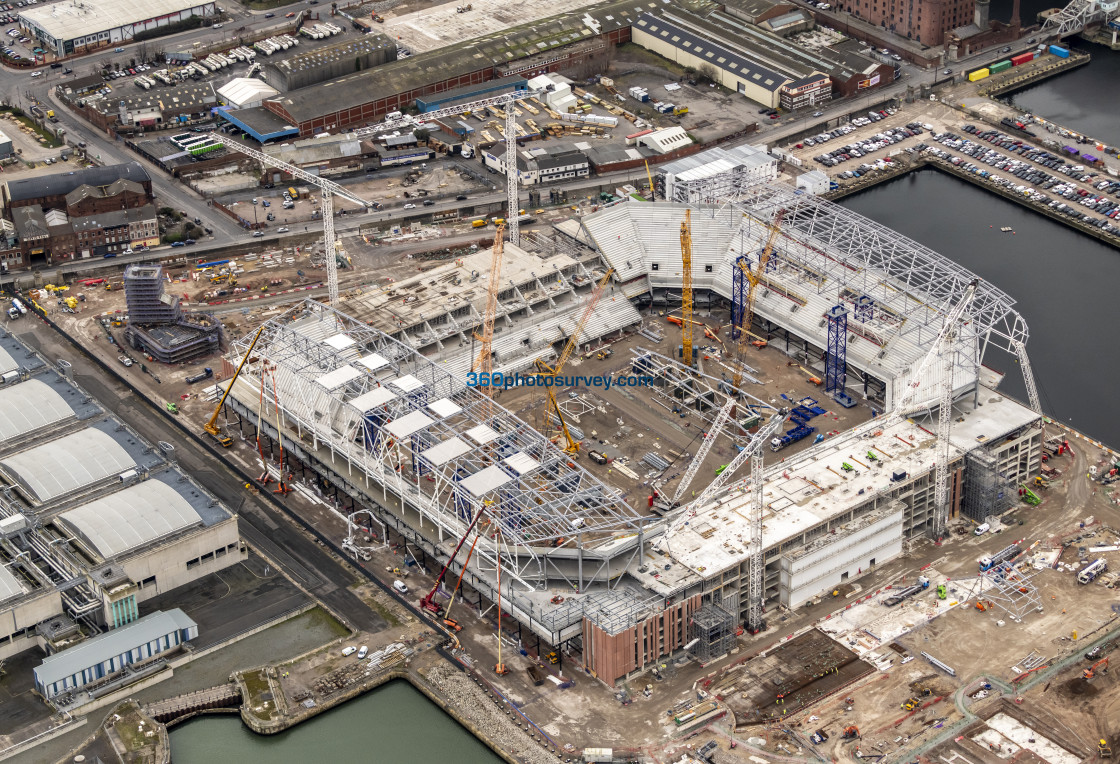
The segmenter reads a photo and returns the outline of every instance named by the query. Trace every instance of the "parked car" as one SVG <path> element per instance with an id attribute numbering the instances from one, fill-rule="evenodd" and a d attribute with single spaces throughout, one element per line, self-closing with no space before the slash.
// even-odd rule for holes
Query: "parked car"
<path id="1" fill-rule="evenodd" d="M 277 233 L 285 233 L 289 232 L 289 228 L 287 227 L 281 227 L 277 229 Z"/>
<path id="2" fill-rule="evenodd" d="M 263 232 L 258 230 L 259 231 L 254 231 L 252 235 L 254 237 L 263 237 L 264 233 Z"/>
<path id="3" fill-rule="evenodd" d="M 348 656 L 352 654 L 357 651 L 357 648 L 353 646 L 346 646 L 342 651 L 342 656 Z"/>
<path id="4" fill-rule="evenodd" d="M 133 364 L 133 361 L 126 356 L 118 356 L 118 360 L 125 366 L 130 368 Z"/>
<path id="5" fill-rule="evenodd" d="M 362 645 L 359 649 L 357 655 L 357 659 L 363 659 L 367 656 L 368 652 L 368 646 Z"/>
<path id="6" fill-rule="evenodd" d="M 181 241 L 174 241 L 176 242 L 172 242 L 171 246 L 174 247 L 182 247 L 186 245 Z"/>

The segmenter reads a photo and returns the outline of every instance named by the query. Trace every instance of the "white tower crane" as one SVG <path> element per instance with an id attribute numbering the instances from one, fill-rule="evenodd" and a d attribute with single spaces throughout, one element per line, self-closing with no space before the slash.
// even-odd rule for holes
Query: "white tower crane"
<path id="1" fill-rule="evenodd" d="M 339 196 L 367 208 L 380 208 L 380 204 L 364 200 L 332 181 L 325 179 L 257 150 L 248 147 L 215 131 L 212 138 L 230 149 L 250 157 L 261 163 L 265 167 L 271 167 L 283 170 L 292 176 L 318 187 L 321 193 L 321 211 L 324 235 L 324 254 L 327 270 L 328 294 L 330 306 L 338 308 L 339 292 L 337 266 L 337 243 L 334 230 L 333 195 Z"/>
<path id="2" fill-rule="evenodd" d="M 494 106 L 504 110 L 505 118 L 504 136 L 506 141 L 505 168 L 507 183 L 507 203 L 506 228 L 509 242 L 519 246 L 519 190 L 516 163 L 516 122 L 514 109 L 517 102 L 537 96 L 544 91 L 536 90 L 526 90 L 507 93 L 424 113 L 416 117 L 402 115 L 387 120 L 377 125 L 356 130 L 353 135 L 360 138 L 416 125 L 418 121 L 431 120 L 460 115 Z"/>
<path id="3" fill-rule="evenodd" d="M 974 297 L 979 283 L 978 279 L 970 283 L 961 299 L 951 310 L 929 351 L 912 374 L 908 384 L 892 414 L 891 421 L 897 421 L 909 416 L 922 407 L 915 408 L 917 393 L 923 375 L 935 358 L 941 357 L 941 372 L 938 382 L 938 411 L 933 520 L 931 529 L 935 537 L 942 535 L 948 516 L 948 494 L 951 420 L 952 416 L 953 380 L 961 320 Z"/>
<path id="4" fill-rule="evenodd" d="M 747 460 L 751 459 L 751 485 L 750 522 L 751 535 L 748 588 L 748 609 L 747 628 L 754 635 L 765 629 L 763 618 L 763 542 L 762 538 L 764 453 L 766 446 L 782 427 L 789 411 L 783 410 L 775 414 L 752 437 L 751 442 L 739 452 L 715 480 L 707 486 L 703 492 L 682 509 L 662 538 L 667 545 L 677 530 L 694 517 L 696 512 L 723 490 L 728 480 Z"/>

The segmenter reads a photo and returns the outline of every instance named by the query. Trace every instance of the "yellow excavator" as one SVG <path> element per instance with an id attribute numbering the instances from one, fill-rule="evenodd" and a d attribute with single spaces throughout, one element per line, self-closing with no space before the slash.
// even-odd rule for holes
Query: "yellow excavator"
<path id="1" fill-rule="evenodd" d="M 264 324 L 258 330 L 240 362 L 235 372 L 211 417 L 204 426 L 204 430 L 208 434 L 223 447 L 228 448 L 233 444 L 233 440 L 221 431 L 216 422 L 219 414 L 242 369 L 250 357 L 255 346 L 264 329 Z"/>

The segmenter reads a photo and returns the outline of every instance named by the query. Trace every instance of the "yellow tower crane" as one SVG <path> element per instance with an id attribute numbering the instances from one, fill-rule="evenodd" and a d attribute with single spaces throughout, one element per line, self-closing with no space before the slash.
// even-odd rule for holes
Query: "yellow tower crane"
<path id="1" fill-rule="evenodd" d="M 746 349 L 753 319 L 755 293 L 765 271 L 780 231 L 780 220 L 785 210 L 778 210 L 769 226 L 769 234 L 765 245 L 760 255 L 756 272 L 752 272 L 744 263 L 740 262 L 739 266 L 748 281 L 748 288 L 745 303 L 743 307 L 737 350 L 736 367 L 733 378 L 733 387 L 737 392 L 742 381 L 742 368 L 745 363 Z"/>
<path id="2" fill-rule="evenodd" d="M 539 372 L 545 376 L 555 377 L 562 371 L 575 349 L 586 324 L 601 297 L 610 278 L 614 271 L 611 267 L 596 286 L 574 330 L 563 349 L 555 365 L 550 368 L 542 359 L 537 359 L 535 364 Z M 555 414 L 566 443 L 563 449 L 568 454 L 578 453 L 580 443 L 572 438 L 557 402 L 554 385 L 546 385 L 548 404 L 545 414 L 547 430 L 547 419 L 550 412 Z"/>
<path id="3" fill-rule="evenodd" d="M 482 347 L 472 369 L 478 369 L 480 378 L 484 374 L 487 381 L 482 387 L 482 393 L 492 401 L 494 391 L 488 382 L 493 369 L 492 347 L 500 283 L 505 228 L 504 224 L 498 224 L 492 248 L 488 293 L 482 326 L 483 332 L 481 339 Z M 489 404 L 487 404 L 486 415 L 490 414 Z"/>
<path id="4" fill-rule="evenodd" d="M 692 248 L 690 210 L 686 210 L 684 220 L 681 224 L 680 232 L 681 252 L 683 269 L 682 280 L 682 331 L 683 363 L 687 366 L 691 366 L 693 361 L 693 351 L 692 344 L 693 336 L 692 283 L 691 262 Z"/>

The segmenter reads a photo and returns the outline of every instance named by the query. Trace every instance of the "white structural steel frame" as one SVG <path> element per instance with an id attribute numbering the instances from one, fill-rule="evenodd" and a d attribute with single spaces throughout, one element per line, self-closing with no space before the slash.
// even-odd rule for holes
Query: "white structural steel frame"
<path id="1" fill-rule="evenodd" d="M 892 337 L 903 337 L 920 346 L 930 347 L 940 333 L 950 310 L 978 277 L 962 266 L 924 246 L 839 205 L 776 182 L 756 183 L 740 175 L 727 173 L 686 184 L 689 203 L 699 208 L 699 214 L 727 221 L 728 226 L 742 230 L 749 239 L 764 242 L 773 221 L 781 227 L 777 256 L 783 261 L 792 262 L 817 275 L 816 288 L 819 294 L 836 294 L 846 289 L 853 295 L 865 295 L 900 319 L 882 352 L 888 352 Z M 1013 354 L 1019 359 L 1031 409 L 1041 414 L 1041 406 L 1025 348 L 1029 337 L 1027 324 L 1014 308 L 1015 300 L 990 283 L 981 282 L 966 312 L 965 321 L 976 340 L 959 361 L 975 376 L 989 346 Z M 970 347 L 962 337 L 957 347 Z M 937 396 L 929 402 L 936 406 Z"/>
<path id="2" fill-rule="evenodd" d="M 1091 23 L 1107 20 L 1110 15 L 1115 13 L 1117 9 L 1117 0 L 1110 0 L 1103 2 L 1096 0 L 1072 0 L 1069 4 L 1048 18 L 1039 31 L 1045 35 L 1051 35 L 1057 40 L 1081 31 Z"/>
<path id="3" fill-rule="evenodd" d="M 557 546 L 558 540 L 578 538 L 580 563 L 583 549 L 638 534 L 645 520 L 614 490 L 577 465 L 541 433 L 404 344 L 321 303 L 309 300 L 266 322 L 252 356 L 238 382 L 243 398 L 257 400 L 259 376 L 250 368 L 265 362 L 276 366 L 276 372 L 265 380 L 266 388 L 274 383 L 283 419 L 303 443 L 308 443 L 340 473 L 370 489 L 378 488 L 386 500 L 391 490 L 419 514 L 420 524 L 431 523 L 442 538 L 459 538 L 476 512 L 486 508 L 491 531 L 499 524 L 503 572 L 533 591 L 550 576 L 564 576 L 568 570 L 545 569 L 549 554 L 572 558 L 576 550 Z M 376 373 L 344 374 L 353 377 L 333 389 L 324 388 L 325 376 L 342 368 L 359 369 L 361 356 L 385 361 Z M 232 357 L 243 357 L 252 338 L 248 335 L 232 342 Z M 353 343 L 341 351 L 323 340 L 343 333 Z M 493 564 L 497 553 L 493 539 L 478 551 Z M 361 397 L 379 390 L 377 405 L 361 404 Z M 393 380 L 408 377 L 410 391 L 394 385 Z M 492 415 L 486 417 L 486 403 L 492 404 Z"/>

